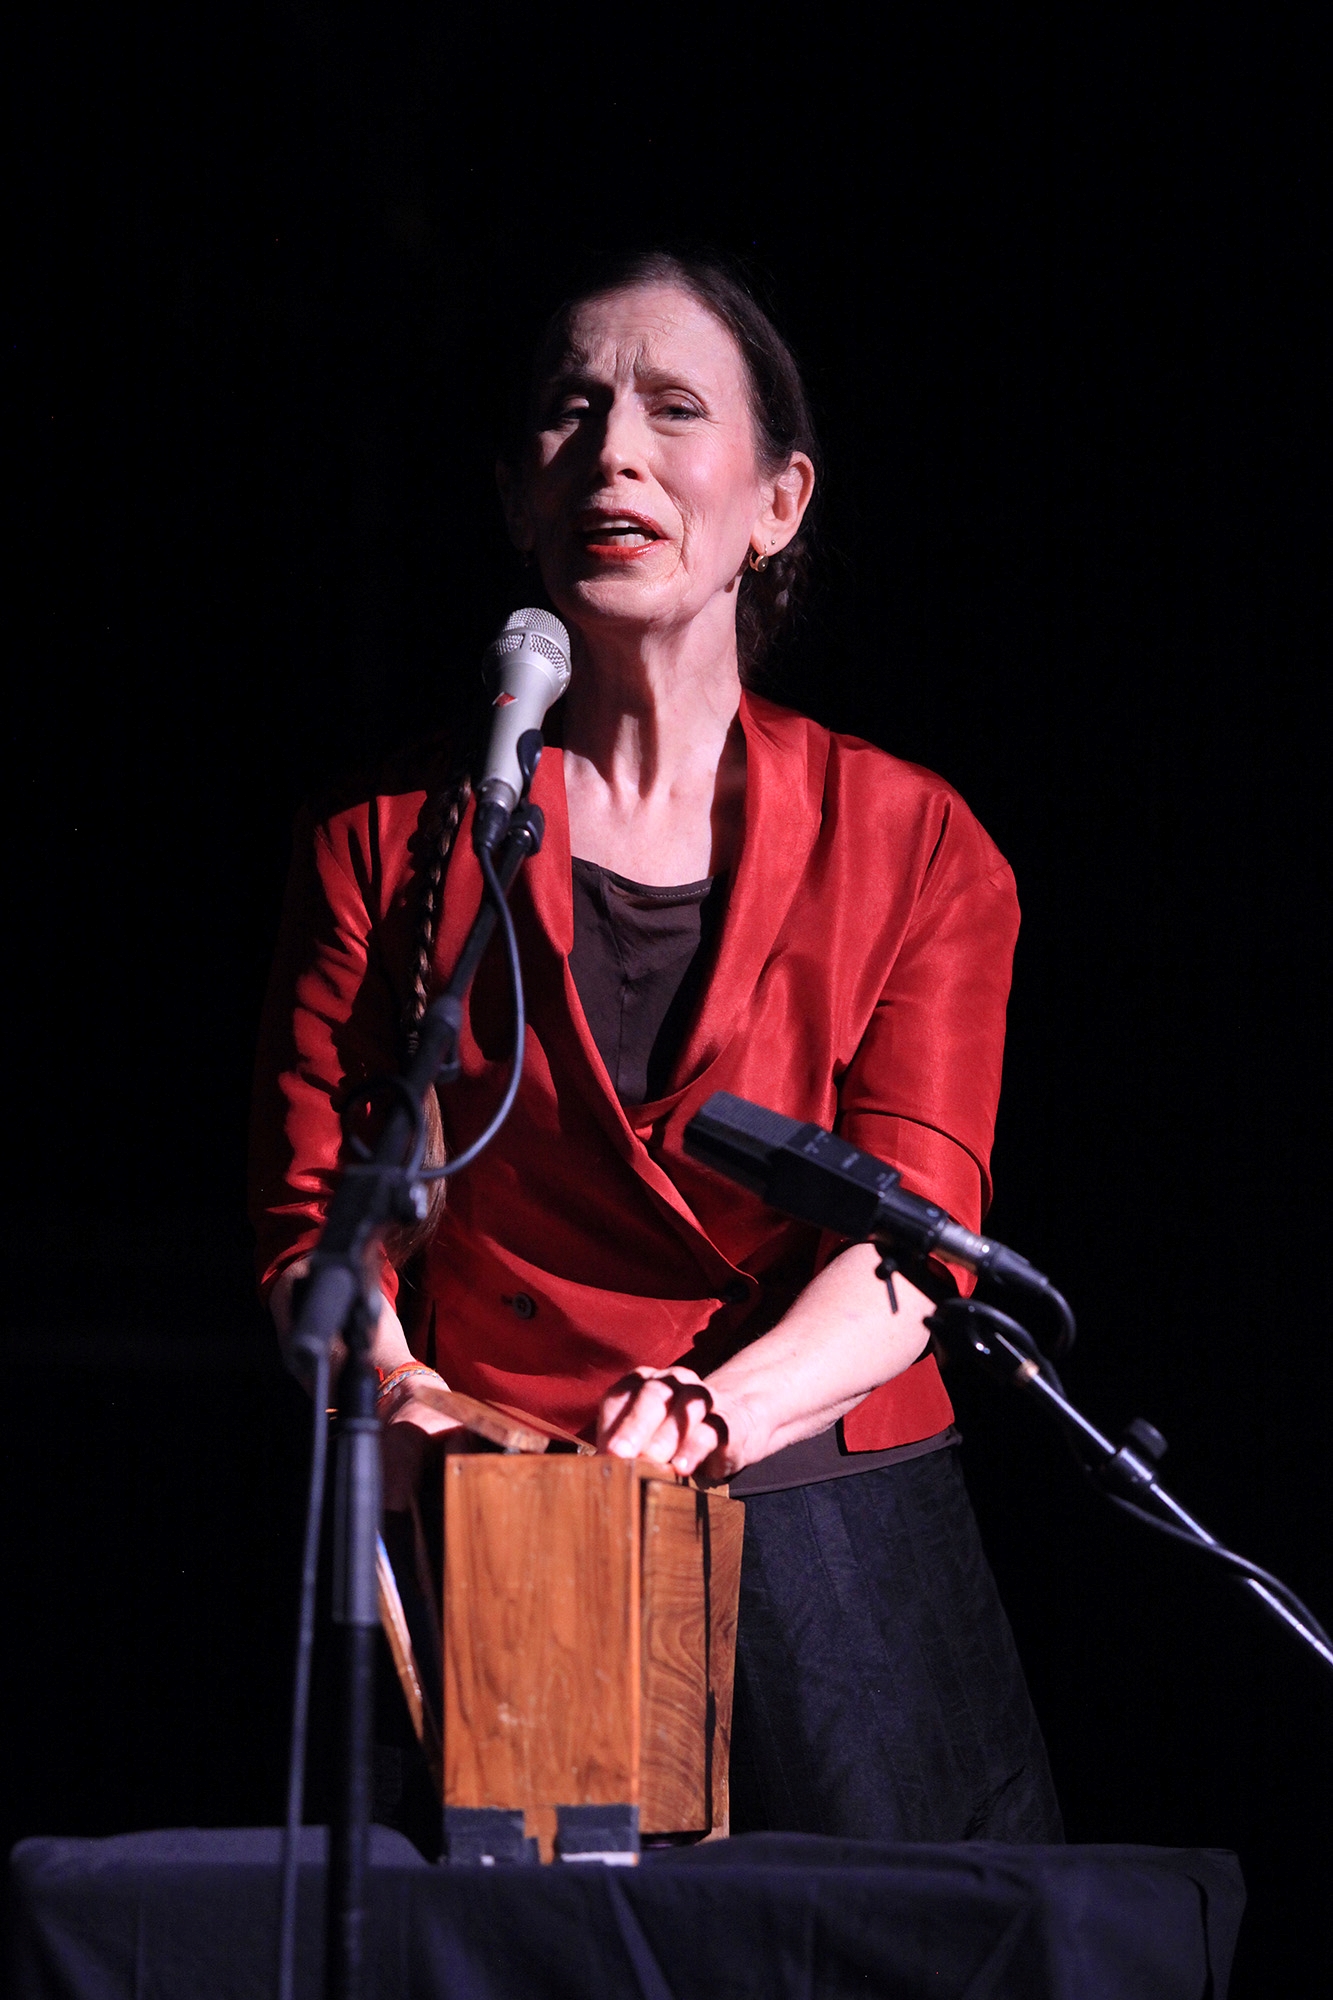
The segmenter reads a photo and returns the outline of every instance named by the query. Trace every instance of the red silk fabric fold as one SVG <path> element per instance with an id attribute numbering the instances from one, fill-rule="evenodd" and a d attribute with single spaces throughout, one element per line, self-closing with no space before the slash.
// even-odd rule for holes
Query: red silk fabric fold
<path id="1" fill-rule="evenodd" d="M 445 1217 L 425 1259 L 421 1294 L 401 1302 L 414 1339 L 455 1387 L 585 1430 L 606 1388 L 631 1366 L 689 1360 L 705 1369 L 771 1323 L 837 1246 L 686 1157 L 682 1130 L 712 1090 L 722 1089 L 829 1127 L 899 1168 L 905 1185 L 976 1229 L 986 1201 L 1017 906 L 1011 871 L 959 797 L 938 777 L 750 695 L 740 709 L 747 754 L 746 822 L 713 969 L 667 1096 L 638 1110 L 621 1108 L 585 1023 L 567 961 L 573 935 L 569 837 L 560 750 L 545 752 L 533 792 L 547 817 L 546 843 L 513 892 L 528 1007 L 525 1073 L 513 1114 L 492 1148 L 451 1186 Z M 394 1069 L 414 955 L 413 847 L 428 792 L 442 781 L 443 760 L 429 754 L 301 827 L 260 1047 L 253 1133 L 252 1200 L 264 1283 L 315 1241 L 340 1151 L 336 1103 L 348 1085 Z M 463 1027 L 461 1080 L 442 1096 L 447 1141 L 456 1151 L 481 1129 L 504 1088 L 513 1025 L 504 964 L 494 949 L 480 968 Z M 868 1397 L 844 1422 L 850 1449 L 876 1449 L 936 1434 L 953 1414 L 930 1356 Z M 450 863 L 435 951 L 435 979 L 443 983 L 480 901 L 481 884 L 465 820 Z"/>

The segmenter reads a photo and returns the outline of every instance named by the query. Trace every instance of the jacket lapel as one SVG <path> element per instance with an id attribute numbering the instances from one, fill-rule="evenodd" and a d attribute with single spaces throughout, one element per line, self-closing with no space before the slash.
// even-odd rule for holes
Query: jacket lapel
<path id="1" fill-rule="evenodd" d="M 829 738 L 827 732 L 784 709 L 743 692 L 740 713 L 747 755 L 744 832 L 713 969 L 695 1022 L 688 1034 L 677 1065 L 677 1093 L 698 1083 L 740 1029 L 758 979 L 797 891 L 819 831 Z"/>
<path id="2" fill-rule="evenodd" d="M 587 1101 L 613 1148 L 695 1234 L 698 1224 L 669 1177 L 654 1163 L 624 1114 L 587 1025 L 568 960 L 573 943 L 573 903 L 570 835 L 561 748 L 546 746 L 532 786 L 532 797 L 545 816 L 542 851 L 526 864 L 511 895 L 522 958 L 530 1030 L 543 1046 L 556 1092 L 573 1087 Z M 471 802 L 460 826 L 450 858 L 433 960 L 437 987 L 444 984 L 461 951 L 483 896 L 481 874 L 471 843 L 473 808 Z M 478 1053 L 466 1013 L 463 1032 L 465 1057 Z"/>
<path id="3" fill-rule="evenodd" d="M 563 751 L 557 746 L 545 748 L 532 792 L 546 817 L 543 851 L 527 869 L 523 887 L 534 922 L 528 937 L 532 950 L 526 969 L 533 985 L 532 1017 L 546 1046 L 557 1087 L 569 1082 L 585 1097 L 615 1150 L 695 1237 L 699 1224 L 668 1175 L 653 1161 L 620 1104 L 588 1025 L 568 961 L 574 938 L 571 841 L 563 769 Z"/>
<path id="4" fill-rule="evenodd" d="M 796 893 L 818 835 L 828 752 L 828 732 L 773 704 L 743 692 L 739 709 L 747 756 L 744 827 L 714 967 L 677 1065 L 677 1089 L 652 1109 L 655 1115 L 687 1091 L 695 1092 L 743 1023 L 756 984 Z M 669 1176 L 653 1160 L 618 1101 L 586 1021 L 568 963 L 573 937 L 571 848 L 561 749 L 546 747 L 531 792 L 546 818 L 543 848 L 520 877 L 513 899 L 524 943 L 530 1018 L 548 1052 L 554 1077 L 583 1093 L 616 1150 L 679 1220 L 698 1233 L 698 1223 Z M 442 982 L 457 957 L 482 897 L 480 872 L 471 847 L 472 806 L 468 806 L 451 858 L 435 953 L 436 978 Z"/>

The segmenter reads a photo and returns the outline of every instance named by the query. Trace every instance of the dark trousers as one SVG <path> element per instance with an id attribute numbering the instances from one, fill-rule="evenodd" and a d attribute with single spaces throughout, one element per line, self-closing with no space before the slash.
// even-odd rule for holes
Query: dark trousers
<path id="1" fill-rule="evenodd" d="M 1063 1830 L 1041 1735 L 963 1481 L 957 1449 L 948 1448 L 880 1469 L 746 1500 L 731 1769 L 733 1831 L 794 1831 L 893 1841 L 992 1840 L 1041 1843 L 1062 1841 Z"/>

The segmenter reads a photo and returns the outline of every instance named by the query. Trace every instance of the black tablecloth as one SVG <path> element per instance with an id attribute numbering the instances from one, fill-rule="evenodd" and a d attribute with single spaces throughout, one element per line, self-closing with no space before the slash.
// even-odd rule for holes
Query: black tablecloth
<path id="1" fill-rule="evenodd" d="M 371 1952 L 376 2000 L 666 2000 L 807 2000 L 879 1995 L 909 2000 L 1223 2000 L 1245 1893 L 1235 1856 L 1218 1851 L 1118 1847 L 898 1846 L 768 1834 L 645 1855 L 639 1868 L 572 1865 L 480 1869 L 429 1866 L 400 1835 L 374 1830 Z M 35 1839 L 19 1844 L 11 1858 L 16 2000 L 245 2000 L 273 1994 L 279 1836 L 274 1830 L 173 1830 L 97 1840 Z M 316 2000 L 320 1990 L 323 1832 L 307 1829 L 302 1853 L 298 1995 Z"/>

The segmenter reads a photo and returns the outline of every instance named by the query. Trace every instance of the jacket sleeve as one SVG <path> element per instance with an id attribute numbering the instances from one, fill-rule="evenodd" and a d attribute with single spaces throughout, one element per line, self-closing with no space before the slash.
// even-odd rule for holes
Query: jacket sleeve
<path id="1" fill-rule="evenodd" d="M 1005 1018 L 1018 916 L 1016 892 L 1008 866 L 961 801 L 947 793 L 934 843 L 897 949 L 860 1041 L 840 1083 L 838 1129 L 850 1142 L 896 1166 L 907 1189 L 927 1198 L 975 1230 L 990 1196 L 989 1163 L 1000 1084 Z M 854 1451 L 933 1434 L 952 1422 L 952 1407 L 929 1349 L 912 1366 L 871 1394 L 842 1420 L 845 1446 Z M 963 1292 L 971 1291 L 971 1274 L 949 1265 L 948 1274 Z M 837 1252 L 837 1241 L 826 1238 L 820 1245 L 820 1263 Z"/>
<path id="2" fill-rule="evenodd" d="M 284 1267 L 315 1246 L 341 1157 L 341 1107 L 349 1087 L 396 1070 L 401 997 L 388 973 L 382 923 L 387 907 L 383 861 L 385 847 L 374 800 L 319 823 L 305 813 L 298 824 L 277 949 L 261 1025 L 251 1123 L 250 1202 L 261 1288 L 266 1292 Z M 389 1300 L 396 1298 L 397 1277 L 385 1259 L 380 1283 Z"/>
<path id="3" fill-rule="evenodd" d="M 906 1188 L 931 1200 L 972 1229 L 978 1229 L 991 1195 L 989 1164 L 1000 1087 L 1006 1008 L 1019 912 L 1012 873 L 976 820 L 956 796 L 949 794 L 906 930 L 864 1034 L 839 1086 L 839 1130 L 850 1142 L 898 1167 Z"/>

